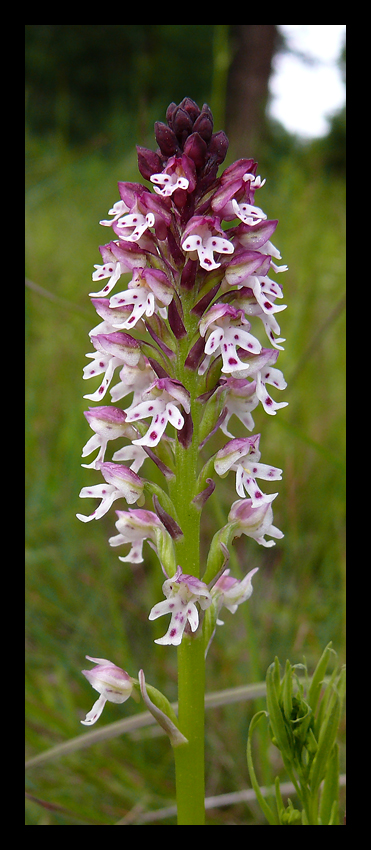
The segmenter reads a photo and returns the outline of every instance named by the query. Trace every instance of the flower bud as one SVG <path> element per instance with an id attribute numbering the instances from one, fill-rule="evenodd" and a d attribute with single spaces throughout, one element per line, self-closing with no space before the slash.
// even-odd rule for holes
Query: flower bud
<path id="1" fill-rule="evenodd" d="M 166 157 L 174 155 L 178 149 L 178 143 L 175 135 L 172 129 L 162 122 L 155 122 L 154 128 L 155 130 L 155 137 L 162 153 Z"/>
<path id="2" fill-rule="evenodd" d="M 200 114 L 200 109 L 195 101 L 188 97 L 185 97 L 179 105 L 188 115 L 193 123 L 197 119 Z"/>
<path id="3" fill-rule="evenodd" d="M 184 153 L 194 161 L 196 168 L 202 168 L 205 162 L 207 153 L 207 146 L 205 141 L 198 132 L 194 132 L 189 135 L 184 145 Z"/>
<path id="4" fill-rule="evenodd" d="M 212 135 L 213 125 L 213 119 L 211 111 L 207 104 L 204 104 L 201 113 L 194 123 L 193 131 L 198 133 L 206 142 L 210 141 Z"/>
<path id="5" fill-rule="evenodd" d="M 153 173 L 157 173 L 162 171 L 162 161 L 159 155 L 153 151 L 137 145 L 136 147 L 138 156 L 138 167 L 141 174 L 145 179 L 149 180 Z"/>
<path id="6" fill-rule="evenodd" d="M 193 123 L 190 117 L 184 109 L 179 106 L 173 115 L 172 120 L 172 125 L 174 132 L 179 140 L 188 136 L 192 130 Z"/>
<path id="7" fill-rule="evenodd" d="M 228 149 L 229 145 L 229 141 L 224 131 L 220 131 L 212 135 L 208 147 L 208 154 L 214 157 L 219 166 L 224 160 L 226 156 Z"/>

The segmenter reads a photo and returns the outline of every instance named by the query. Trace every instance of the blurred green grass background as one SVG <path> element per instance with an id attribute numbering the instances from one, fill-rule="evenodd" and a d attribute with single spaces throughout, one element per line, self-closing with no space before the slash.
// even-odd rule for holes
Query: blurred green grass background
<path id="1" fill-rule="evenodd" d="M 88 332 L 97 320 L 88 297 L 94 263 L 100 263 L 98 248 L 106 239 L 98 222 L 118 198 L 117 180 L 142 181 L 136 165 L 135 134 L 126 127 L 124 147 L 70 145 L 58 133 L 43 135 L 27 131 L 26 240 L 26 398 L 26 750 L 28 758 L 81 733 L 80 722 L 96 697 L 80 672 L 86 665 L 85 654 L 109 658 L 135 676 L 143 666 L 148 681 L 176 700 L 176 649 L 157 646 L 147 612 L 161 596 L 162 575 L 151 549 L 145 544 L 145 564 L 136 567 L 121 564 L 106 540 L 114 533 L 114 510 L 97 523 L 81 524 L 74 515 L 81 509 L 79 490 L 91 482 L 91 471 L 81 468 L 81 449 L 91 434 L 83 413 L 87 406 L 82 371 L 90 347 Z M 345 246 L 345 188 L 343 175 L 320 144 L 303 147 L 285 138 L 285 144 L 263 144 L 258 173 L 268 179 L 258 198 L 268 217 L 280 219 L 274 240 L 290 270 L 280 277 L 288 307 L 280 316 L 281 332 L 287 341 L 278 361 L 289 386 L 277 399 L 290 402 L 275 418 L 255 410 L 256 433 L 261 432 L 262 459 L 285 470 L 274 505 L 274 522 L 286 535 L 273 549 L 264 549 L 244 536 L 236 542 L 231 563 L 237 576 L 258 565 L 252 599 L 219 628 L 208 657 L 206 690 L 211 691 L 264 680 L 267 667 L 277 654 L 281 662 L 306 660 L 311 671 L 329 640 L 344 661 L 344 537 L 345 345 L 344 286 Z M 174 802 L 173 754 L 166 740 L 144 732 L 136 737 L 126 735 L 30 770 L 27 775 L 26 825 L 114 825 L 132 808 L 156 809 Z M 208 796 L 250 788 L 245 757 L 248 723 L 262 701 L 221 707 L 207 712 L 206 777 Z M 219 482 L 204 511 L 204 548 L 226 518 L 235 494 L 233 476 Z M 257 805 L 240 804 L 208 812 L 208 825 L 262 824 Z M 268 782 L 281 768 L 275 751 L 264 752 L 264 733 L 256 743 L 261 782 Z M 130 701 L 121 708 L 107 703 L 101 723 L 107 724 L 142 709 Z M 154 148 L 151 126 L 145 143 Z M 117 116 L 117 127 L 124 125 L 124 116 Z M 171 817 L 160 824 L 175 824 Z"/>

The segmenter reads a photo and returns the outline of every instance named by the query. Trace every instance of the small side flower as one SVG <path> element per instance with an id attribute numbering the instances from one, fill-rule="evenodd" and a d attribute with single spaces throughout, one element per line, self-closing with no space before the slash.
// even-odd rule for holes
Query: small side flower
<path id="1" fill-rule="evenodd" d="M 107 701 L 115 703 L 123 703 L 131 696 L 133 688 L 133 681 L 126 671 L 123 670 L 107 659 L 86 656 L 86 658 L 97 666 L 90 670 L 83 670 L 82 672 L 92 686 L 100 695 L 99 699 L 95 702 L 92 708 L 81 722 L 84 725 L 93 725 L 101 715 Z"/>

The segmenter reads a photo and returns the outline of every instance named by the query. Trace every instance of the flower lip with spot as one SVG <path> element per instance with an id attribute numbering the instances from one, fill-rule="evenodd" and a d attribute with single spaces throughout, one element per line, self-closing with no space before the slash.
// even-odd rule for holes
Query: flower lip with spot
<path id="1" fill-rule="evenodd" d="M 129 272 L 141 265 L 145 265 L 146 261 L 145 256 L 136 249 L 130 251 L 128 247 L 121 248 L 113 241 L 99 248 L 103 261 L 102 265 L 94 264 L 95 271 L 92 276 L 93 281 L 99 281 L 108 277 L 110 281 L 98 292 L 88 294 L 92 297 L 103 297 L 109 294 L 122 274 Z"/>
<path id="2" fill-rule="evenodd" d="M 153 620 L 170 612 L 171 618 L 167 633 L 161 638 L 154 641 L 161 645 L 171 645 L 178 646 L 181 642 L 187 622 L 194 633 L 199 626 L 199 615 L 195 603 L 199 603 L 201 609 L 205 610 L 213 602 L 206 584 L 194 576 L 183 573 L 179 565 L 174 577 L 165 581 L 162 588 L 166 599 L 152 607 L 148 619 Z"/>
<path id="3" fill-rule="evenodd" d="M 81 722 L 84 725 L 91 725 L 95 723 L 100 716 L 107 701 L 120 704 L 126 701 L 131 695 L 133 688 L 133 680 L 125 671 L 106 659 L 86 656 L 87 659 L 97 665 L 93 670 L 83 670 L 82 672 L 92 686 L 100 695 L 99 699 L 95 702 L 92 708 Z"/>
<path id="4" fill-rule="evenodd" d="M 190 254 L 192 259 L 198 257 L 201 267 L 207 270 L 215 269 L 220 267 L 221 263 L 214 262 L 214 253 L 225 254 L 232 254 L 234 251 L 234 244 L 226 238 L 223 231 L 220 226 L 220 220 L 216 216 L 212 217 L 204 216 L 194 216 L 189 221 L 185 228 L 181 244 L 182 250 Z"/>
<path id="5" fill-rule="evenodd" d="M 253 291 L 249 286 L 243 286 L 234 294 L 234 301 L 239 308 L 243 310 L 246 316 L 258 316 L 262 322 L 270 344 L 276 349 L 283 350 L 282 344 L 286 340 L 274 334 L 280 334 L 280 327 L 273 313 L 265 313 L 257 301 Z"/>
<path id="6" fill-rule="evenodd" d="M 245 377 L 242 369 L 238 378 L 233 376 L 220 378 L 220 392 L 226 392 L 224 405 L 227 411 L 227 415 L 220 427 L 223 433 L 228 437 L 234 437 L 227 429 L 230 418 L 235 414 L 248 430 L 252 431 L 254 427 L 254 421 L 250 413 L 261 403 L 265 411 L 271 415 L 275 415 L 277 409 L 287 406 L 287 402 L 277 403 L 269 394 L 266 387 L 267 383 L 280 390 L 284 390 L 287 385 L 282 373 L 272 365 L 277 362 L 278 350 L 262 348 L 259 355 L 248 355 L 244 352 L 240 352 L 240 358 L 247 366 Z M 257 380 L 246 381 L 246 376 Z"/>
<path id="7" fill-rule="evenodd" d="M 125 363 L 130 366 L 136 367 L 141 359 L 141 350 L 139 342 L 129 335 L 121 331 L 108 334 L 99 334 L 90 337 L 97 353 L 87 354 L 87 357 L 91 358 L 93 362 L 84 367 L 83 372 L 83 378 L 88 379 L 104 372 L 104 377 L 99 387 L 94 393 L 85 395 L 84 398 L 94 401 L 98 401 L 103 398 L 112 379 L 116 367 L 121 366 Z"/>
<path id="8" fill-rule="evenodd" d="M 267 218 L 259 208 L 253 206 L 253 201 L 255 189 L 262 187 L 266 180 L 261 180 L 260 176 L 256 176 L 256 172 L 257 164 L 254 160 L 240 159 L 225 169 L 220 179 L 220 184 L 213 196 L 211 203 L 214 212 L 224 220 L 229 221 L 237 217 L 241 218 L 241 213 L 246 216 L 247 209 L 241 211 L 241 204 L 246 207 L 250 207 L 250 217 L 255 224 L 260 215 L 260 220 Z"/>
<path id="9" fill-rule="evenodd" d="M 109 220 L 101 220 L 99 223 L 104 226 L 111 226 L 114 222 L 127 213 L 128 213 L 130 208 L 127 206 L 123 200 L 120 200 L 115 203 L 112 208 L 108 211 L 108 215 L 114 216 Z"/>
<path id="10" fill-rule="evenodd" d="M 126 415 L 121 409 L 111 406 L 98 406 L 83 412 L 91 428 L 95 433 L 87 442 L 83 448 L 82 453 L 82 458 L 90 455 L 95 449 L 99 449 L 98 455 L 91 464 L 82 464 L 82 466 L 88 468 L 95 467 L 97 462 L 103 462 L 108 441 L 123 437 L 131 439 L 136 436 L 133 426 L 126 424 Z"/>
<path id="11" fill-rule="evenodd" d="M 156 238 L 161 240 L 165 239 L 172 220 L 170 211 L 166 205 L 166 200 L 151 192 L 145 187 L 140 184 L 124 182 L 118 182 L 119 194 L 130 210 L 129 216 L 124 216 L 115 221 L 113 228 L 118 236 L 125 241 L 138 243 L 145 232 L 149 227 L 154 227 Z"/>

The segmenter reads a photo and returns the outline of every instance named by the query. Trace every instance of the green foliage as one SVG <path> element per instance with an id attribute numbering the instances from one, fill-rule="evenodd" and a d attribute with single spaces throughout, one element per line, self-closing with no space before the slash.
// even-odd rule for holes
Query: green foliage
<path id="1" fill-rule="evenodd" d="M 88 333 L 96 317 L 88 302 L 93 264 L 101 261 L 97 246 L 108 238 L 97 223 L 117 199 L 116 180 L 139 180 L 133 140 L 120 155 L 108 158 L 105 152 L 72 150 L 58 141 L 46 143 L 32 135 L 27 138 L 26 273 L 30 283 L 26 293 L 27 710 L 27 752 L 29 757 L 81 733 L 79 721 L 90 707 L 92 694 L 80 672 L 86 654 L 109 658 L 135 677 L 139 669 L 172 701 L 176 698 L 175 653 L 155 645 L 148 612 L 158 597 L 163 579 L 150 548 L 145 544 L 145 563 L 134 567 L 121 564 L 106 542 L 115 530 L 113 511 L 98 523 L 80 524 L 74 514 L 81 509 L 78 494 L 94 472 L 81 468 L 81 450 L 91 433 L 82 412 L 87 408 L 82 370 L 89 347 Z M 251 601 L 234 616 L 225 613 L 225 625 L 218 628 L 208 656 L 207 691 L 261 681 L 272 657 L 305 656 L 313 669 L 322 647 L 331 640 L 343 657 L 344 481 L 344 314 L 345 193 L 343 179 L 323 172 L 319 161 L 288 155 L 271 165 L 259 160 L 259 173 L 267 178 L 262 205 L 269 216 L 279 219 L 277 244 L 289 269 L 283 282 L 288 308 L 282 316 L 281 329 L 288 342 L 279 362 L 289 386 L 282 395 L 290 405 L 269 421 L 256 411 L 256 432 L 261 432 L 265 459 L 285 470 L 275 508 L 275 523 L 286 536 L 274 549 L 265 550 L 243 537 L 236 542 L 229 565 L 237 578 L 259 565 Z M 160 808 L 174 802 L 173 758 L 167 741 L 141 733 L 102 743 L 31 771 L 28 781 L 27 825 L 113 825 L 128 812 Z M 206 760 L 208 796 L 241 790 L 247 786 L 246 764 L 240 745 L 252 715 L 263 706 L 258 699 L 249 710 L 244 704 L 220 707 L 207 714 Z M 218 484 L 204 511 L 204 546 L 206 552 L 216 529 L 224 524 L 236 490 L 231 476 Z M 258 824 L 260 815 L 255 805 L 237 804 L 231 809 L 210 810 L 208 824 Z M 265 747 L 265 732 L 259 723 L 255 747 L 264 784 L 270 784 L 277 769 Z M 139 709 L 106 705 L 104 723 L 110 723 Z M 146 461 L 145 473 L 161 488 L 161 473 Z M 231 421 L 236 437 L 243 434 Z"/>
<path id="2" fill-rule="evenodd" d="M 267 711 L 260 711 L 252 719 L 249 730 L 247 748 L 247 760 L 250 777 L 260 805 L 268 821 L 272 825 L 327 825 L 339 825 L 339 746 L 337 742 L 345 692 L 345 667 L 335 669 L 325 685 L 325 676 L 332 652 L 331 643 L 325 648 L 315 670 L 311 683 L 307 685 L 298 679 L 297 669 L 303 668 L 306 680 L 308 676 L 306 665 L 298 664 L 293 666 L 287 660 L 284 675 L 281 680 L 278 657 L 268 668 L 266 682 Z M 264 716 L 267 716 L 272 743 L 279 749 L 286 772 L 292 782 L 301 806 L 301 810 L 294 808 L 290 798 L 286 807 L 283 803 L 277 776 L 275 781 L 276 797 L 276 807 L 272 809 L 262 796 L 255 773 L 252 755 L 252 732 Z M 320 704 L 318 699 L 323 692 Z"/>

